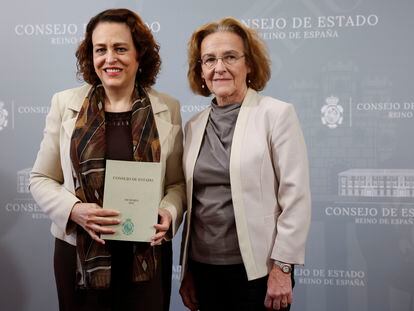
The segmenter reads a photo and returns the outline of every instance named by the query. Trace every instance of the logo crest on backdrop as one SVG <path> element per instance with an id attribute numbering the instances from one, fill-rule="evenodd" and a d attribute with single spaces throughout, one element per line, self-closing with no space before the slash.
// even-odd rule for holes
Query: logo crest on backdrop
<path id="1" fill-rule="evenodd" d="M 332 129 L 338 127 L 338 125 L 342 124 L 343 118 L 343 108 L 342 106 L 338 104 L 339 100 L 338 97 L 332 96 L 326 98 L 326 103 L 321 109 L 322 117 L 321 115 L 321 120 L 323 124 Z"/>
<path id="2" fill-rule="evenodd" d="M 0 102 L 0 131 L 7 126 L 8 120 L 8 113 L 6 109 L 4 107 L 3 109 L 4 103 L 2 102 Z"/>

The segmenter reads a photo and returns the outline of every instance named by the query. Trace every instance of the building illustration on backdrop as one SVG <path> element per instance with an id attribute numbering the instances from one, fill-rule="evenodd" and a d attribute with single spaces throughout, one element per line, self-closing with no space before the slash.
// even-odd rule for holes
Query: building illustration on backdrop
<path id="1" fill-rule="evenodd" d="M 29 185 L 30 173 L 32 169 L 33 168 L 27 168 L 17 172 L 17 193 L 29 193 Z"/>
<path id="2" fill-rule="evenodd" d="M 338 195 L 341 196 L 366 197 L 390 197 L 395 198 L 410 197 L 414 197 L 414 170 L 402 169 L 351 169 L 338 174 Z"/>

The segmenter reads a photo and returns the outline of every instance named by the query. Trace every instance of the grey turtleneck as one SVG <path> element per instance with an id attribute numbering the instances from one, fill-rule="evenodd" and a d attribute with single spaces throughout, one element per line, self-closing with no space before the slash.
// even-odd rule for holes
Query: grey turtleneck
<path id="1" fill-rule="evenodd" d="M 211 110 L 194 172 L 194 185 L 190 253 L 190 258 L 196 261 L 209 264 L 238 264 L 242 262 L 237 236 L 231 193 L 229 166 L 231 146 L 235 125 L 241 104 L 232 104 L 224 106 L 218 106 L 213 99 Z"/>

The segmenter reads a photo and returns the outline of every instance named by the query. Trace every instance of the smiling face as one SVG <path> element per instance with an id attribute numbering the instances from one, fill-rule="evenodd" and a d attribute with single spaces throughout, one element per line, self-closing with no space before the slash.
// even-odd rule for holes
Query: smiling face
<path id="1" fill-rule="evenodd" d="M 124 23 L 102 22 L 97 25 L 92 34 L 93 54 L 93 61 L 95 71 L 107 92 L 132 92 L 134 87 L 136 74 L 139 66 L 138 58 L 138 54 L 134 45 L 131 33 L 129 27 Z"/>
<path id="2" fill-rule="evenodd" d="M 216 32 L 205 37 L 201 44 L 201 58 L 205 59 L 209 57 L 214 57 L 219 58 L 214 68 L 210 69 L 206 65 L 202 64 L 202 76 L 208 88 L 216 97 L 218 105 L 223 105 L 242 102 L 247 91 L 246 77 L 250 70 L 246 62 L 244 55 L 244 45 L 241 37 L 234 33 L 230 32 Z M 231 65 L 225 64 L 221 58 L 228 56 L 241 57 Z"/>

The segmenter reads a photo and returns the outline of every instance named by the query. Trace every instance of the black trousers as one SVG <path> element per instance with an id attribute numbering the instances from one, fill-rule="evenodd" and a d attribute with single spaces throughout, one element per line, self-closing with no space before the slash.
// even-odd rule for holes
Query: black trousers
<path id="1" fill-rule="evenodd" d="M 213 265 L 200 263 L 190 260 L 189 267 L 194 279 L 200 311 L 254 311 L 267 310 L 264 306 L 264 302 L 267 289 L 267 284 L 268 276 L 250 281 L 248 281 L 245 269 L 243 264 L 231 265 Z M 290 304 L 288 307 L 280 310 L 286 311 L 290 310 Z"/>
<path id="2" fill-rule="evenodd" d="M 118 277 L 116 285 L 112 284 L 110 288 L 105 290 L 79 289 L 76 286 L 76 247 L 73 246 L 59 239 L 55 239 L 54 265 L 55 275 L 60 311 L 114 311 L 118 310 L 157 311 L 168 311 L 170 302 L 172 267 L 172 242 L 167 242 L 160 246 L 162 254 L 160 264 L 158 264 L 155 277 L 151 281 L 135 283 L 129 282 L 120 283 Z"/>

